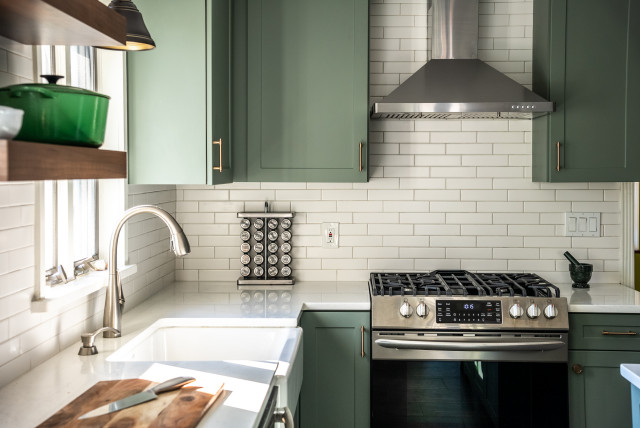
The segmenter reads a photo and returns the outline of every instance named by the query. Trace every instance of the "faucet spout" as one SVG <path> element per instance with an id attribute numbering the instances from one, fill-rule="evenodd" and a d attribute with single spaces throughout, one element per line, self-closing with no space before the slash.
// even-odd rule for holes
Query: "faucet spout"
<path id="1" fill-rule="evenodd" d="M 117 270 L 117 249 L 119 236 L 122 228 L 127 220 L 135 215 L 145 213 L 152 214 L 162 219 L 170 231 L 170 243 L 172 251 L 179 257 L 190 253 L 190 245 L 188 240 L 182 229 L 175 219 L 166 211 L 158 207 L 151 205 L 140 205 L 131 208 L 123 213 L 123 215 L 116 225 L 110 241 L 109 261 L 108 265 L 109 273 L 109 281 L 105 298 L 105 306 L 103 318 L 103 327 L 110 327 L 113 329 L 104 331 L 103 337 L 108 338 L 119 337 L 121 334 L 121 325 L 122 313 L 125 301 L 119 274 Z"/>

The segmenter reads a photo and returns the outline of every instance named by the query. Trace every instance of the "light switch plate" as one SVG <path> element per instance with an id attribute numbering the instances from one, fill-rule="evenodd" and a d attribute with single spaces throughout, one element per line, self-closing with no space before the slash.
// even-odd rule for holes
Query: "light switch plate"
<path id="1" fill-rule="evenodd" d="M 322 248 L 339 248 L 339 243 L 338 241 L 339 237 L 339 223 L 322 223 Z"/>
<path id="2" fill-rule="evenodd" d="M 567 212 L 565 215 L 565 236 L 593 236 L 597 237 L 601 236 L 601 213 L 593 212 Z"/>

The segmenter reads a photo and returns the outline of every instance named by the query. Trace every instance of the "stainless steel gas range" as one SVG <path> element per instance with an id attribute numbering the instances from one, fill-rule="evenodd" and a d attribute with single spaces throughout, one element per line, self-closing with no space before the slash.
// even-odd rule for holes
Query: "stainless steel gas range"
<path id="1" fill-rule="evenodd" d="M 405 426 L 456 426 L 505 427 L 566 426 L 568 420 L 566 364 L 568 359 L 568 305 L 557 287 L 535 274 L 505 273 L 478 273 L 439 270 L 427 273 L 372 273 L 370 277 L 372 348 L 372 426 L 386 426 L 390 423 Z M 451 398 L 443 388 L 436 394 L 416 395 L 415 390 L 428 390 L 438 385 L 457 385 L 449 392 L 459 397 L 462 390 L 466 399 L 460 399 L 455 410 L 442 417 L 444 406 Z M 551 395 L 557 400 L 553 412 L 555 422 L 539 421 L 532 410 L 543 405 Z M 423 409 L 416 415 L 410 409 L 411 399 Z M 516 401 L 513 391 L 524 391 Z M 443 379 L 440 373 L 449 373 L 449 379 Z"/>

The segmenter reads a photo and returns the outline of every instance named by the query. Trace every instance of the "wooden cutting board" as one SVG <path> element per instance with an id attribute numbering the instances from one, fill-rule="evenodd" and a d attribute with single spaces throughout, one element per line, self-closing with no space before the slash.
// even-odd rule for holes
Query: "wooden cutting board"
<path id="1" fill-rule="evenodd" d="M 98 407 L 142 391 L 157 384 L 145 379 L 126 379 L 111 381 L 102 381 L 97 383 L 37 427 L 58 427 L 62 426 L 73 428 L 105 427 L 132 428 L 153 427 L 190 428 L 195 426 L 201 419 L 216 399 L 221 395 L 224 384 L 220 383 L 220 387 L 215 395 L 200 391 L 198 387 L 186 386 L 177 390 L 159 394 L 157 399 L 109 414 L 87 419 L 79 420 L 78 417 Z"/>

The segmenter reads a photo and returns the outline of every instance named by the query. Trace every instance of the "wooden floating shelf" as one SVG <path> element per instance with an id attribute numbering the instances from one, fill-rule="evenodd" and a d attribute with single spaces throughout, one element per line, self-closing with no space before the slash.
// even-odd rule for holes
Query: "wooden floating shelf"
<path id="1" fill-rule="evenodd" d="M 95 46 L 109 46 L 124 45 L 126 41 L 126 20 L 123 16 L 96 0 L 0 0 L 0 35 L 27 45 L 72 45 Z"/>
<path id="2" fill-rule="evenodd" d="M 92 148 L 28 142 L 0 139 L 0 181 L 23 181 L 46 180 L 81 179 L 126 178 L 127 174 L 126 152 L 107 150 Z"/>

